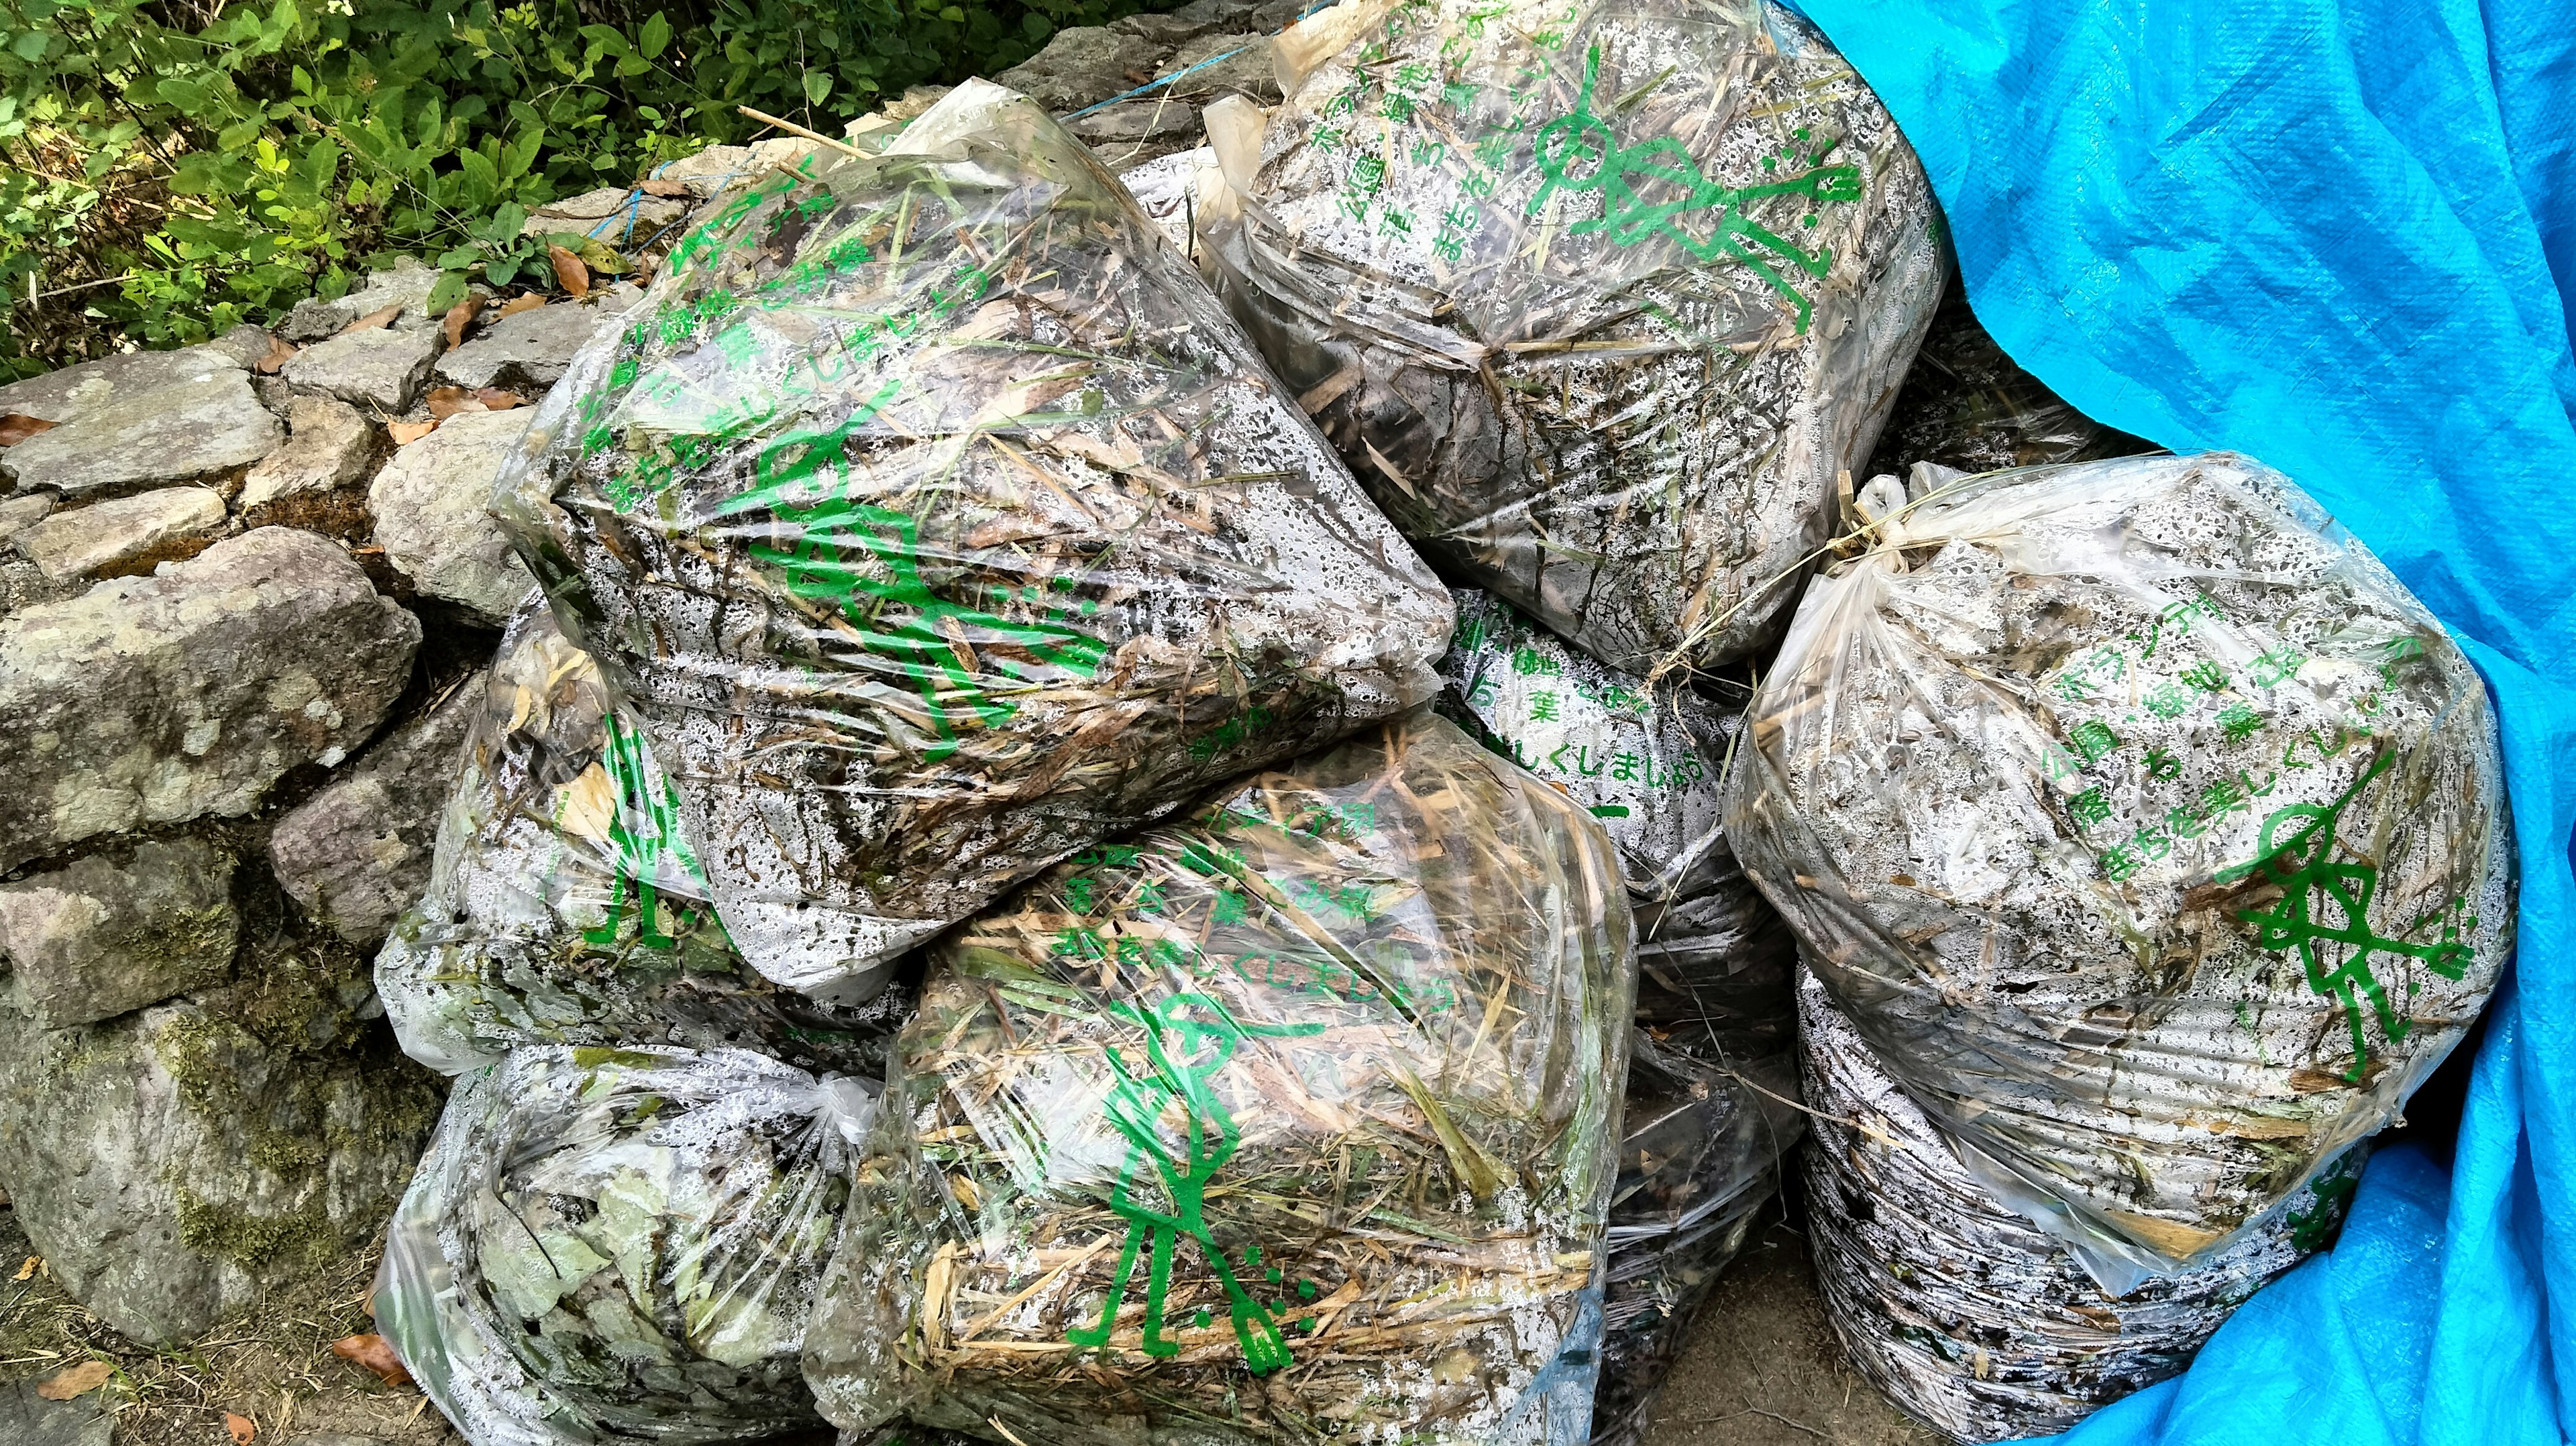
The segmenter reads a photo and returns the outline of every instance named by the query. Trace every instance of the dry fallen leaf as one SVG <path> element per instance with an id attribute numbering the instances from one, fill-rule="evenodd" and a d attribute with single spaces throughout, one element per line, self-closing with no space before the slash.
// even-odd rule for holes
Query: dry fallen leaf
<path id="1" fill-rule="evenodd" d="M 12 446 L 58 425 L 51 421 L 19 413 L 0 414 L 0 446 Z"/>
<path id="2" fill-rule="evenodd" d="M 429 391 L 425 399 L 427 409 L 434 420 L 443 420 L 460 412 L 485 410 L 482 404 L 468 389 L 457 386 L 442 386 Z"/>
<path id="3" fill-rule="evenodd" d="M 257 1433 L 256 1425 L 250 1418 L 227 1410 L 224 1414 L 226 1428 L 236 1446 L 250 1446 Z"/>
<path id="4" fill-rule="evenodd" d="M 446 346 L 452 349 L 460 344 L 465 327 L 481 312 L 487 302 L 481 297 L 470 294 L 446 311 L 442 324 Z"/>
<path id="5" fill-rule="evenodd" d="M 504 318 L 546 305 L 546 300 L 542 295 L 531 292 L 522 294 L 503 304 L 496 313 L 496 318 Z"/>
<path id="6" fill-rule="evenodd" d="M 12 1278 L 13 1283 L 27 1281 L 33 1276 L 41 1264 L 41 1257 L 31 1255 L 26 1257 L 22 1265 Z"/>
<path id="7" fill-rule="evenodd" d="M 526 404 L 526 399 L 513 392 L 504 389 L 487 387 L 477 391 L 474 395 L 487 411 L 504 411 Z"/>
<path id="8" fill-rule="evenodd" d="M 364 330 L 389 326 L 403 311 L 402 303 L 396 303 L 358 318 L 342 328 L 339 334 L 344 335 Z"/>
<path id="9" fill-rule="evenodd" d="M 67 1401 L 106 1383 L 115 1372 L 115 1366 L 109 1361 L 93 1359 L 60 1372 L 38 1384 L 36 1393 L 45 1400 Z"/>
<path id="10" fill-rule="evenodd" d="M 257 371 L 264 375 L 275 375 L 286 362 L 298 354 L 299 348 L 274 335 L 269 338 L 269 352 L 254 364 Z"/>
<path id="11" fill-rule="evenodd" d="M 387 1341 L 380 1334 L 366 1333 L 342 1338 L 331 1345 L 332 1354 L 372 1371 L 390 1387 L 410 1386 L 412 1378 Z"/>
<path id="12" fill-rule="evenodd" d="M 638 189 L 651 196 L 668 199 L 688 199 L 695 193 L 683 182 L 660 179 L 648 179 L 639 183 Z"/>
<path id="13" fill-rule="evenodd" d="M 586 296 L 589 290 L 589 276 L 587 267 L 576 254 L 560 245 L 549 243 L 548 251 L 557 281 L 568 295 L 577 299 Z"/>
<path id="14" fill-rule="evenodd" d="M 437 428 L 438 422 L 434 419 L 420 422 L 394 421 L 388 423 L 388 429 L 397 447 L 407 445 L 428 435 Z"/>

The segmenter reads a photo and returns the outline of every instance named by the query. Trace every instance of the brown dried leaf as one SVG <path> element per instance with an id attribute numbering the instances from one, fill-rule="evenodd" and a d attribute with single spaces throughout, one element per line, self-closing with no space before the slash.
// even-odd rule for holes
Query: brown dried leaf
<path id="1" fill-rule="evenodd" d="M 638 189 L 651 196 L 668 199 L 689 199 L 694 194 L 684 182 L 660 179 L 648 179 L 639 183 Z"/>
<path id="2" fill-rule="evenodd" d="M 274 375 L 299 352 L 299 348 L 272 334 L 269 339 L 269 351 L 254 364 L 255 370 L 264 375 Z"/>
<path id="3" fill-rule="evenodd" d="M 256 1425 L 250 1418 L 227 1410 L 224 1417 L 226 1428 L 236 1446 L 250 1446 L 257 1433 Z"/>
<path id="4" fill-rule="evenodd" d="M 549 243 L 548 251 L 557 281 L 569 296 L 578 299 L 586 296 L 590 288 L 588 268 L 578 255 L 562 246 Z"/>
<path id="5" fill-rule="evenodd" d="M 0 446 L 13 446 L 57 425 L 51 421 L 19 413 L 0 414 Z"/>
<path id="6" fill-rule="evenodd" d="M 446 346 L 451 350 L 460 344 L 464 330 L 486 305 L 484 298 L 470 294 L 447 310 L 442 323 Z"/>
<path id="7" fill-rule="evenodd" d="M 389 326 L 401 313 L 403 308 L 402 303 L 396 303 L 358 318 L 342 328 L 338 335 L 345 335 L 359 331 Z"/>
<path id="8" fill-rule="evenodd" d="M 106 1383 L 116 1370 L 112 1362 L 94 1359 L 66 1369 L 39 1383 L 36 1388 L 38 1396 L 51 1401 L 67 1401 Z"/>
<path id="9" fill-rule="evenodd" d="M 499 388 L 483 388 L 473 394 L 485 410 L 504 411 L 526 404 L 526 399 L 513 392 Z"/>
<path id="10" fill-rule="evenodd" d="M 331 1347 L 332 1354 L 373 1372 L 391 1388 L 412 1385 L 412 1378 L 388 1342 L 379 1333 L 362 1333 L 336 1340 Z"/>
<path id="11" fill-rule="evenodd" d="M 428 435 L 437 428 L 438 420 L 432 420 L 420 422 L 396 421 L 388 423 L 388 429 L 397 447 L 407 445 Z"/>
<path id="12" fill-rule="evenodd" d="M 531 292 L 522 294 L 503 304 L 496 313 L 496 319 L 507 317 L 548 304 L 542 295 Z"/>
<path id="13" fill-rule="evenodd" d="M 26 1257 L 20 1268 L 12 1278 L 12 1283 L 28 1281 L 42 1264 L 41 1257 L 31 1255 Z"/>
<path id="14" fill-rule="evenodd" d="M 460 412 L 485 410 L 483 405 L 472 392 L 458 386 L 443 386 L 432 390 L 426 397 L 427 409 L 434 420 L 443 420 Z"/>

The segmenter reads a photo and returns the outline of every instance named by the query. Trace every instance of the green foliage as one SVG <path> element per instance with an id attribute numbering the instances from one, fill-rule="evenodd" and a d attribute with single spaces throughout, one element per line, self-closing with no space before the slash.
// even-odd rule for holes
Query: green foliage
<path id="1" fill-rule="evenodd" d="M 244 321 L 267 321 L 305 295 L 341 295 L 370 260 L 402 251 L 497 284 L 553 285 L 541 238 L 518 237 L 528 210 L 567 194 L 632 182 L 657 165 L 759 128 L 735 110 L 745 104 L 828 131 L 911 84 L 1003 69 L 1031 55 L 1059 25 L 1097 24 L 1140 8 L 1136 0 L 682 0 L 639 14 L 628 0 L 235 0 L 0 0 L 0 294 L 11 308 L 0 372 L 39 370 L 132 342 L 157 346 L 195 342 Z"/>

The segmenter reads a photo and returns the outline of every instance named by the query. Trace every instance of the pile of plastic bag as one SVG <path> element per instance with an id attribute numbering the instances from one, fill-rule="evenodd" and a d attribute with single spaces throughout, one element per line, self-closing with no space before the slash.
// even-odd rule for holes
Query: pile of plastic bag
<path id="1" fill-rule="evenodd" d="M 1344 1439 L 1412 1446 L 1632 1446 L 1718 1277 L 1799 1173 L 1824 1297 L 1853 1360 L 1908 1410 L 1961 1441 L 2050 1430 L 2178 1368 L 2245 1296 L 2330 1237 L 2364 1149 L 2470 1025 L 2511 949 L 2513 868 L 2492 716 L 2476 674 L 2425 611 L 2287 479 L 2237 456 L 2141 457 L 2018 372 L 1954 303 L 1909 379 L 1945 270 L 1925 178 L 1877 100 L 1804 20 L 1762 0 L 1343 0 L 1277 39 L 1285 103 L 1210 111 L 1215 174 L 1170 176 L 1208 275 L 1072 136 L 1022 97 L 970 81 L 873 152 L 772 171 L 719 197 L 624 323 L 577 357 L 500 478 L 494 510 L 540 580 L 488 677 L 426 895 L 379 957 L 378 984 L 407 1052 L 462 1078 L 389 1240 L 377 1311 L 400 1355 L 473 1446 L 746 1439 L 834 1426 L 849 1440 L 1094 1446 Z"/>

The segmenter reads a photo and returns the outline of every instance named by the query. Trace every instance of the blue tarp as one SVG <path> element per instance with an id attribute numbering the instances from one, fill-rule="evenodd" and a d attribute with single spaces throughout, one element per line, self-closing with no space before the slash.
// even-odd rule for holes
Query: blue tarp
<path id="1" fill-rule="evenodd" d="M 1948 215 L 1974 311 L 2015 358 L 2088 414 L 2177 450 L 2237 448 L 2288 472 L 2381 556 L 2447 624 L 2487 676 L 2500 708 L 2523 872 L 2517 972 L 2492 1004 L 2453 1160 L 2398 1142 L 2374 1158 L 2339 1245 L 2257 1295 L 2212 1341 L 2186 1376 L 2103 1411 L 2064 1439 L 2087 1446 L 2121 1443 L 2491 1443 L 2560 1441 L 2576 1405 L 2576 819 L 2576 359 L 2576 5 L 2527 0 L 1801 0 L 1887 103 L 1922 156 Z"/>

